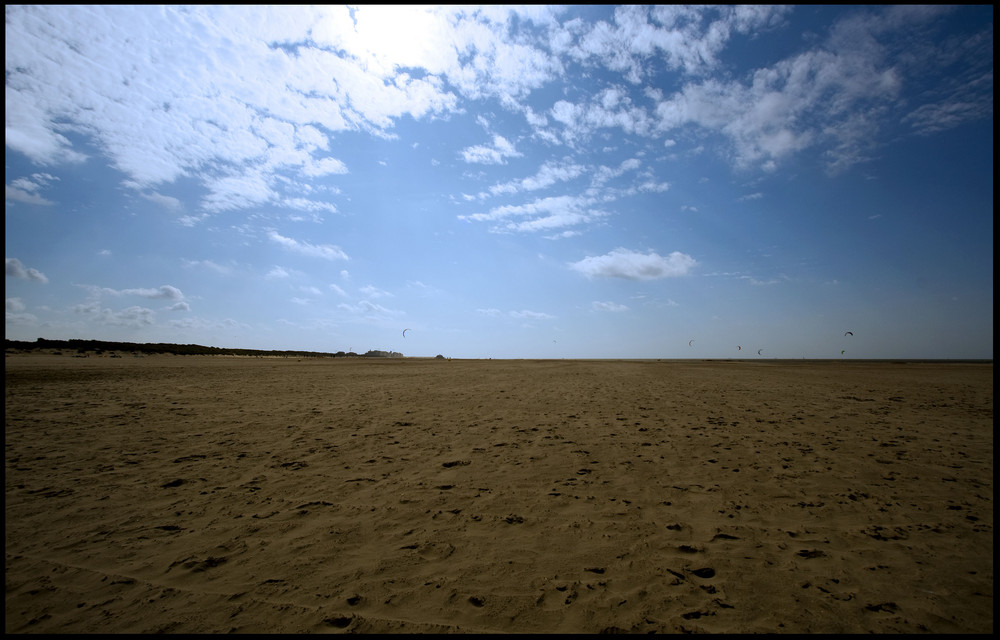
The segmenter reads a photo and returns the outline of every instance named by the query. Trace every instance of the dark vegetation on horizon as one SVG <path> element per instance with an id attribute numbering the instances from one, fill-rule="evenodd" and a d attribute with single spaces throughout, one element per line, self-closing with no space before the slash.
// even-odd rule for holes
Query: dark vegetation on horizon
<path id="1" fill-rule="evenodd" d="M 223 348 L 190 344 L 152 343 L 135 343 L 77 339 L 63 340 L 54 340 L 39 338 L 34 342 L 20 341 L 5 339 L 5 351 L 59 350 L 81 354 L 116 354 L 121 353 L 151 355 L 157 354 L 190 355 L 268 356 L 273 357 L 318 357 L 322 358 L 341 357 L 403 357 L 402 353 L 374 350 L 362 354 L 340 351 L 334 353 L 285 350 L 260 350 L 233 348 Z"/>

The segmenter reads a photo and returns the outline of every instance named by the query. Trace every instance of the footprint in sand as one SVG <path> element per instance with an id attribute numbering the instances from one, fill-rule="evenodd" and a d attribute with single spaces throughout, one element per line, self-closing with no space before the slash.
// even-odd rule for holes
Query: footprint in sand
<path id="1" fill-rule="evenodd" d="M 482 607 L 486 604 L 484 598 L 477 596 L 470 596 L 468 600 L 473 606 L 478 607 Z"/>
<path id="2" fill-rule="evenodd" d="M 228 562 L 226 557 L 219 557 L 211 556 L 203 560 L 197 560 L 187 559 L 173 563 L 168 567 L 168 571 L 177 565 L 181 565 L 185 568 L 195 572 L 202 572 Z"/>
<path id="3" fill-rule="evenodd" d="M 716 574 L 715 569 L 706 567 L 707 568 L 703 568 L 692 570 L 691 574 L 692 573 L 696 576 L 705 579 L 713 578 Z"/>
<path id="4" fill-rule="evenodd" d="M 337 628 L 345 628 L 349 626 L 353 620 L 353 618 L 348 616 L 338 616 L 335 617 L 324 619 L 325 623 Z"/>

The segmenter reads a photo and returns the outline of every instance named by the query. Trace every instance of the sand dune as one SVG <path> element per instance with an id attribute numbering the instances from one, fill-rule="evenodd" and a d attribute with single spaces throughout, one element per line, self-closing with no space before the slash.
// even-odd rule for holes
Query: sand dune
<path id="1" fill-rule="evenodd" d="M 110 358 L 16 355 L 6 358 L 5 508 L 6 594 L 5 629 L 7 633 L 446 632 L 993 632 L 993 367 L 988 363 L 331 360 L 186 357 Z"/>

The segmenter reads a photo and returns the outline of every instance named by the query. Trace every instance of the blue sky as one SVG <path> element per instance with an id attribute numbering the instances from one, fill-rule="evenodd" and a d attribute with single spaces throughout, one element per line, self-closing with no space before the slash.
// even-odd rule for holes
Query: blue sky
<path id="1" fill-rule="evenodd" d="M 993 358 L 993 14 L 992 6 L 768 7 L 292 7 L 6 6 L 5 294 L 7 339 L 93 339 L 319 351 L 384 349 L 409 355 L 481 358 Z"/>

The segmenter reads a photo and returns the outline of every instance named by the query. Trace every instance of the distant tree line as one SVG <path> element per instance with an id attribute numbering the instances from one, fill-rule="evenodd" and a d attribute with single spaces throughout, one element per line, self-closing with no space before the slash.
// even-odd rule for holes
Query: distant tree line
<path id="1" fill-rule="evenodd" d="M 403 353 L 389 351 L 375 350 L 370 350 L 361 357 L 403 357 Z"/>
<path id="2" fill-rule="evenodd" d="M 188 355 L 270 356 L 275 357 L 404 357 L 402 353 L 371 350 L 362 355 L 352 352 L 339 351 L 335 353 L 287 350 L 261 350 L 230 348 L 223 348 L 193 344 L 151 343 L 136 343 L 78 339 L 56 340 L 38 338 L 35 342 L 19 341 L 5 339 L 5 349 L 9 351 L 58 350 L 97 354 L 121 352 L 149 355 L 159 354 Z"/>

